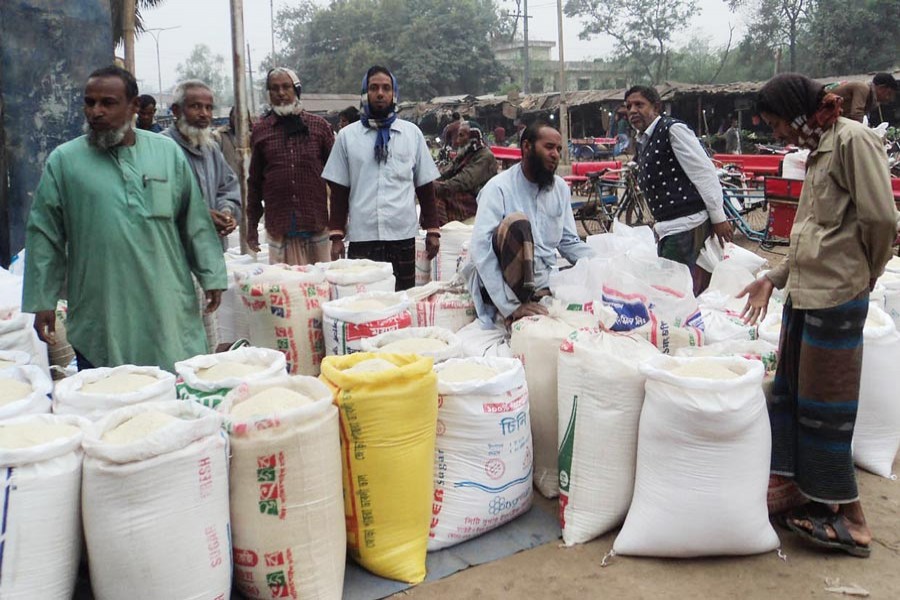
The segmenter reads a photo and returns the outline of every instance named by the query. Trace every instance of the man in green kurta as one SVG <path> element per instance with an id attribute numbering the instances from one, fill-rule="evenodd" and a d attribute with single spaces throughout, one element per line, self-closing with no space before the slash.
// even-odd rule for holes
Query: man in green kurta
<path id="1" fill-rule="evenodd" d="M 181 149 L 170 139 L 131 127 L 138 108 L 136 79 L 119 67 L 107 67 L 90 74 L 84 93 L 85 135 L 60 146 L 50 154 L 36 192 L 27 227 L 26 264 L 23 310 L 35 313 L 35 327 L 43 340 L 54 342 L 54 312 L 59 297 L 68 297 L 67 336 L 77 354 L 80 368 L 126 364 L 153 365 L 172 371 L 174 362 L 207 352 L 204 330 L 190 273 L 195 275 L 206 294 L 208 313 L 216 310 L 227 281 L 220 243 L 201 193 Z"/>

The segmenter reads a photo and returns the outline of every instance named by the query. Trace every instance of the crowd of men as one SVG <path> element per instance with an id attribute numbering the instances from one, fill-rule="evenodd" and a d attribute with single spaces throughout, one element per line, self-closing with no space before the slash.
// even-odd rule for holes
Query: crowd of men
<path id="1" fill-rule="evenodd" d="M 452 138 L 456 158 L 439 171 L 419 127 L 396 116 L 399 84 L 389 69 L 375 65 L 362 76 L 360 109 L 342 110 L 337 135 L 326 120 L 303 109 L 301 80 L 291 68 L 270 69 L 265 80 L 270 109 L 252 128 L 246 215 L 242 215 L 233 109 L 228 127 L 213 135 L 214 92 L 204 81 L 191 80 L 178 83 L 171 106 L 175 122 L 163 131 L 154 121 L 155 99 L 139 95 L 133 75 L 115 66 L 92 72 L 84 89 L 85 135 L 57 148 L 49 158 L 28 220 L 24 309 L 37 314 L 36 327 L 44 340 L 52 341 L 56 300 L 65 296 L 69 302 L 69 336 L 81 367 L 129 363 L 171 366 L 177 360 L 205 352 L 200 314 L 215 310 L 225 283 L 222 253 L 228 237 L 246 217 L 246 244 L 252 252 L 260 251 L 259 226 L 264 223 L 271 264 L 306 265 L 348 257 L 390 262 L 400 291 L 415 283 L 415 237 L 423 229 L 428 257 L 439 253 L 442 226 L 451 220 L 474 224 L 470 263 L 464 273 L 480 317 L 484 322 L 541 313 L 557 251 L 571 262 L 592 254 L 576 232 L 568 186 L 556 173 L 563 147 L 559 131 L 542 120 L 518 128 L 514 136 L 522 150 L 522 162 L 498 174 L 498 165 L 481 129 L 455 118 L 442 134 Z M 639 182 L 653 216 L 659 255 L 693 268 L 705 240 L 712 234 L 722 243 L 732 240 L 732 228 L 724 214 L 720 182 L 697 137 L 683 122 L 661 113 L 660 97 L 653 87 L 635 85 L 626 93 L 614 124 L 621 135 L 628 126 L 635 137 Z M 863 104 L 888 100 L 897 83 L 877 75 Z M 863 94 L 854 84 L 846 93 Z"/>

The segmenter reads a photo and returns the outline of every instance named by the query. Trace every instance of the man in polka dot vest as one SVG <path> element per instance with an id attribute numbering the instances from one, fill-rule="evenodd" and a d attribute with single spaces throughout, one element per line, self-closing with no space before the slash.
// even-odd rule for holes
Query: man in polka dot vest
<path id="1" fill-rule="evenodd" d="M 658 93 L 653 87 L 635 86 L 626 92 L 625 101 L 629 122 L 638 132 L 638 181 L 655 221 L 654 230 L 658 240 L 658 256 L 686 264 L 691 270 L 697 288 L 696 260 L 705 241 L 712 231 L 723 245 L 732 240 L 732 226 L 727 220 L 723 207 L 723 194 L 714 165 L 705 153 L 699 141 L 686 124 L 666 115 L 660 115 L 661 101 Z"/>

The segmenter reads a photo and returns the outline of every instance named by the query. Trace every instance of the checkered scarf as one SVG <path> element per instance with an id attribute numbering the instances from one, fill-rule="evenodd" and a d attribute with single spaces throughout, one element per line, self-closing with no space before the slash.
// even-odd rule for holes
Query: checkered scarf
<path id="1" fill-rule="evenodd" d="M 390 128 L 396 119 L 396 108 L 399 95 L 399 90 L 396 78 L 390 73 L 393 89 L 393 104 L 389 113 L 385 118 L 375 118 L 371 116 L 367 93 L 368 87 L 368 73 L 363 79 L 360 105 L 361 109 L 360 121 L 366 128 L 377 129 L 377 134 L 374 151 L 376 161 L 381 162 L 385 162 L 388 157 L 388 144 L 390 140 Z"/>
<path id="2" fill-rule="evenodd" d="M 818 147 L 819 141 L 825 130 L 831 127 L 841 115 L 843 98 L 832 93 L 826 93 L 815 113 L 809 117 L 802 115 L 794 119 L 790 125 L 799 135 L 798 145 L 803 148 L 814 150 Z"/>

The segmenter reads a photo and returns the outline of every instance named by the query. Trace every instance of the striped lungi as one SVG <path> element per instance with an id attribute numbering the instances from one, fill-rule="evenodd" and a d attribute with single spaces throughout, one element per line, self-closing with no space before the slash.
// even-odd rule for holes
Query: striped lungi
<path id="1" fill-rule="evenodd" d="M 534 245 L 531 225 L 524 213 L 512 213 L 502 220 L 492 236 L 492 243 L 494 252 L 497 257 L 504 282 L 508 285 L 521 303 L 531 302 L 535 294 L 534 267 Z"/>
<path id="2" fill-rule="evenodd" d="M 859 498 L 851 446 L 858 405 L 863 351 L 863 330 L 868 310 L 868 290 L 848 302 L 829 309 L 802 310 L 794 309 L 789 299 L 784 308 L 780 348 L 780 359 L 773 385 L 772 400 L 769 407 L 772 432 L 772 473 L 792 477 L 801 491 L 812 500 L 836 504 L 853 502 Z"/>

